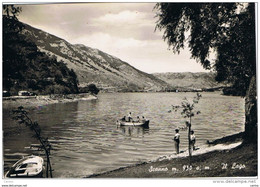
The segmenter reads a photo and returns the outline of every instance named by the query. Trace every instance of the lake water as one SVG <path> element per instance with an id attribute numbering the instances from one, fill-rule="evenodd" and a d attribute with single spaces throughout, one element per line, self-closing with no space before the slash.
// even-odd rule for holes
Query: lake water
<path id="1" fill-rule="evenodd" d="M 176 127 L 184 127 L 185 120 L 181 117 L 180 112 L 174 113 L 168 113 L 172 105 L 179 105 L 184 97 L 190 99 L 195 96 L 195 93 L 103 93 L 98 95 L 98 100 L 73 102 L 74 103 L 56 104 L 30 109 L 31 118 L 39 123 L 45 136 L 48 136 L 54 149 L 51 152 L 51 159 L 54 170 L 53 175 L 58 178 L 76 178 L 106 171 L 148 160 L 155 159 L 163 155 L 168 155 L 175 152 L 173 141 L 172 139 L 175 133 Z M 236 133 L 244 130 L 244 99 L 240 97 L 223 96 L 217 92 L 212 93 L 202 93 L 202 97 L 196 107 L 201 113 L 193 118 L 192 123 L 192 128 L 195 132 L 196 138 L 196 145 L 205 145 L 206 140 L 212 140 Z M 31 137 L 32 133 L 27 128 L 18 126 L 10 118 L 8 109 L 3 109 L 3 123 L 4 137 L 3 141 L 4 161 L 4 167 L 5 171 L 24 155 L 34 154 L 38 153 L 29 149 L 30 144 L 39 143 Z M 144 116 L 150 120 L 149 129 L 138 127 L 118 127 L 115 120 L 128 114 L 131 110 L 133 117 L 140 116 Z M 181 139 L 180 150 L 187 150 L 187 131 L 180 131 Z"/>

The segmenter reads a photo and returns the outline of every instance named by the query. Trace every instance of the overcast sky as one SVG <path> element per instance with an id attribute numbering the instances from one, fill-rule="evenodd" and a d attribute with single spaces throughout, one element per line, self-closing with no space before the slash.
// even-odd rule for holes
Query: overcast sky
<path id="1" fill-rule="evenodd" d="M 155 3 L 80 3 L 76 4 L 48 4 L 26 5 L 21 5 L 22 11 L 19 16 L 19 20 L 32 26 L 43 30 L 64 39 L 73 44 L 83 44 L 90 47 L 99 49 L 120 59 L 145 72 L 151 73 L 158 72 L 201 72 L 205 71 L 200 64 L 195 62 L 196 61 L 190 58 L 190 54 L 188 49 L 183 50 L 179 55 L 175 55 L 172 51 L 168 50 L 168 44 L 162 40 L 162 32 L 154 31 L 156 19 L 153 9 Z"/>

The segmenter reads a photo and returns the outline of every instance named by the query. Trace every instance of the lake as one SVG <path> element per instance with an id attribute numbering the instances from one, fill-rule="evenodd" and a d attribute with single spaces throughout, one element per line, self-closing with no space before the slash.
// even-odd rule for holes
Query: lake
<path id="1" fill-rule="evenodd" d="M 184 97 L 192 99 L 197 93 L 100 93 L 97 100 L 55 104 L 29 109 L 31 118 L 39 123 L 42 129 L 43 135 L 48 137 L 53 147 L 51 154 L 52 166 L 54 170 L 53 174 L 55 178 L 78 178 L 93 174 L 107 171 L 129 165 L 158 158 L 160 156 L 175 153 L 174 143 L 172 139 L 175 133 L 176 127 L 184 127 L 185 123 L 185 119 L 180 115 L 180 112 L 167 112 L 171 109 L 171 105 L 179 105 Z M 218 92 L 202 93 L 202 97 L 194 110 L 198 110 L 202 113 L 192 118 L 192 128 L 196 133 L 196 146 L 205 145 L 207 140 L 212 140 L 236 133 L 244 130 L 244 99 L 240 97 L 224 96 Z M 4 134 L 3 139 L 4 167 L 5 171 L 23 156 L 33 154 L 39 154 L 35 151 L 29 149 L 30 145 L 38 142 L 32 137 L 32 133 L 25 127 L 17 125 L 11 120 L 8 109 L 3 108 L 3 128 Z M 131 111 L 132 117 L 143 116 L 150 120 L 149 128 L 135 127 L 118 127 L 116 123 L 117 119 L 126 115 Z M 187 150 L 187 131 L 181 130 L 180 133 L 181 139 L 180 150 Z"/>

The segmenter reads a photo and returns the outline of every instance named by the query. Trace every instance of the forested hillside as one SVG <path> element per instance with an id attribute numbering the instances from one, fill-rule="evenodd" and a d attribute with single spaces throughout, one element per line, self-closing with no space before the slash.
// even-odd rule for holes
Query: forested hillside
<path id="1" fill-rule="evenodd" d="M 73 69 L 77 76 L 79 81 L 79 87 L 84 87 L 90 84 L 95 84 L 99 89 L 100 87 L 103 91 L 116 92 L 124 92 L 147 91 L 162 91 L 167 88 L 168 84 L 154 76 L 150 74 L 143 72 L 139 70 L 127 63 L 116 57 L 99 50 L 86 46 L 82 44 L 72 44 L 65 40 L 56 36 L 50 34 L 46 32 L 30 26 L 31 25 L 24 24 L 25 29 L 22 31 L 23 35 L 24 35 L 36 44 L 39 51 L 44 52 L 49 56 L 55 56 L 59 60 L 63 61 L 69 69 Z"/>
<path id="2" fill-rule="evenodd" d="M 3 15 L 3 90 L 9 91 L 13 95 L 17 95 L 18 90 L 26 90 L 31 91 L 38 94 L 44 94 L 59 93 L 63 94 L 72 93 L 78 93 L 78 88 L 77 84 L 78 82 L 77 77 L 74 71 L 70 69 L 61 61 L 57 61 L 57 58 L 54 56 L 49 56 L 42 52 L 38 50 L 37 45 L 22 33 L 24 29 L 24 24 L 18 21 L 16 17 L 8 15 Z"/>

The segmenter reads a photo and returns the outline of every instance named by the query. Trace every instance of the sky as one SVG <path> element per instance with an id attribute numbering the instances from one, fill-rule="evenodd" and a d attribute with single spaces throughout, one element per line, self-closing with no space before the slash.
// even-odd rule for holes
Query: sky
<path id="1" fill-rule="evenodd" d="M 153 9 L 156 3 L 139 3 L 81 3 L 33 4 L 19 5 L 22 9 L 18 19 L 23 22 L 66 40 L 72 44 L 83 44 L 89 47 L 96 48 L 111 55 L 115 56 L 135 67 L 138 69 L 148 73 L 163 72 L 205 72 L 201 65 L 191 58 L 191 54 L 187 48 L 183 49 L 180 54 L 174 54 L 169 48 L 167 42 L 162 39 L 163 31 L 155 31 L 156 20 L 155 15 L 156 13 Z"/>

